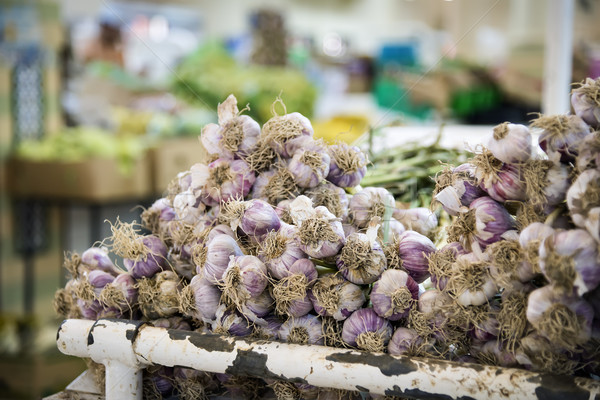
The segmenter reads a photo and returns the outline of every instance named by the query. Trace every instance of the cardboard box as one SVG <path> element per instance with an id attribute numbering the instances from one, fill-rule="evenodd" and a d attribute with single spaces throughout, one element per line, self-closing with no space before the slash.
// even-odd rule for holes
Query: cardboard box
<path id="1" fill-rule="evenodd" d="M 41 162 L 18 159 L 11 159 L 6 170 L 9 194 L 18 197 L 34 197 L 47 199 L 74 200 L 93 202 L 106 202 L 133 199 L 144 199 L 152 194 L 151 173 L 148 156 L 137 161 L 131 171 L 126 174 L 119 170 L 116 160 L 94 159 L 78 162 L 67 162 L 49 161 Z"/>
<path id="2" fill-rule="evenodd" d="M 193 164 L 207 161 L 207 154 L 198 137 L 182 137 L 162 141 L 150 151 L 150 155 L 152 166 L 152 181 L 153 193 L 159 195 L 165 192 L 170 182 L 176 177 L 178 173 L 189 170 Z"/>

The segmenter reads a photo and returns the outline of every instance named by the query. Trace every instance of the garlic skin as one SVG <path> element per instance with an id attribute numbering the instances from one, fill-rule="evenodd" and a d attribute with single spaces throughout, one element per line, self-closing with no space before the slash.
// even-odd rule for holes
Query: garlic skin
<path id="1" fill-rule="evenodd" d="M 347 220 L 348 212 L 349 199 L 344 189 L 326 181 L 319 184 L 319 185 L 304 192 L 304 194 L 312 200 L 313 207 L 322 206 L 327 208 L 330 212 L 343 221 Z"/>
<path id="2" fill-rule="evenodd" d="M 245 202 L 245 211 L 244 211 L 240 221 L 240 227 L 245 234 L 256 237 L 262 237 L 271 231 L 278 231 L 281 225 L 281 222 L 277 214 L 272 206 L 266 202 L 258 199 L 253 199 Z"/>
<path id="3" fill-rule="evenodd" d="M 145 254 L 141 254 L 134 259 L 130 258 L 125 258 L 123 261 L 124 265 L 134 278 L 138 279 L 142 277 L 151 277 L 168 266 L 167 257 L 167 247 L 161 239 L 152 235 L 140 236 L 135 240 L 140 243 L 145 250 Z"/>
<path id="4" fill-rule="evenodd" d="M 589 169 L 582 172 L 572 184 L 567 193 L 567 204 L 574 224 L 580 228 L 585 229 L 598 241 L 600 241 L 600 220 L 599 215 L 600 213 L 598 200 L 598 193 L 600 190 L 600 171 L 595 169 Z"/>
<path id="5" fill-rule="evenodd" d="M 486 146 L 492 153 L 495 157 L 503 162 L 511 164 L 523 163 L 530 159 L 532 152 L 532 137 L 528 128 L 523 125 L 505 122 L 494 127 L 492 136 L 489 139 Z"/>
<path id="6" fill-rule="evenodd" d="M 420 347 L 423 345 L 423 338 L 413 329 L 400 327 L 395 330 L 388 344 L 387 350 L 389 354 L 398 356 L 403 355 L 410 355 Z"/>
<path id="7" fill-rule="evenodd" d="M 190 314 L 195 318 L 206 323 L 214 320 L 216 316 L 216 311 L 219 306 L 221 297 L 221 292 L 218 287 L 214 285 L 201 274 L 193 276 L 189 284 L 189 287 L 192 293 L 193 299 L 193 307 Z"/>
<path id="8" fill-rule="evenodd" d="M 195 225 L 201 218 L 205 212 L 206 206 L 195 195 L 189 188 L 188 190 L 178 193 L 173 200 L 173 209 L 175 212 L 177 220 L 186 224 Z"/>
<path id="9" fill-rule="evenodd" d="M 224 234 L 221 234 L 214 237 L 207 245 L 207 254 L 205 262 L 203 266 L 196 265 L 198 274 L 203 273 L 206 278 L 212 283 L 215 284 L 222 282 L 223 275 L 229 264 L 231 255 L 235 257 L 243 255 L 241 250 L 235 239 L 228 235 Z"/>
<path id="10" fill-rule="evenodd" d="M 101 270 L 115 276 L 122 272 L 119 268 L 117 268 L 111 260 L 108 254 L 108 249 L 101 247 L 91 247 L 83 252 L 81 255 L 80 260 L 82 264 L 91 269 L 96 269 Z"/>
<path id="11" fill-rule="evenodd" d="M 491 298 L 497 294 L 498 288 L 491 276 L 488 268 L 488 264 L 473 253 L 466 253 L 468 254 L 458 256 L 455 262 L 452 266 L 451 273 L 445 290 L 454 298 L 457 303 L 463 306 L 479 306 L 488 302 Z"/>
<path id="12" fill-rule="evenodd" d="M 600 108 L 598 94 L 597 95 L 600 85 L 600 79 L 594 79 L 587 77 L 584 82 L 580 83 L 578 87 L 572 90 L 571 99 L 571 105 L 572 105 L 576 115 L 582 119 L 587 124 L 595 128 L 600 128 Z"/>
<path id="13" fill-rule="evenodd" d="M 494 179 L 488 181 L 484 180 L 482 184 L 483 189 L 487 192 L 490 197 L 499 202 L 503 203 L 509 200 L 516 201 L 522 201 L 527 199 L 525 183 L 523 179 L 523 173 L 520 166 L 511 164 L 504 164 L 497 173 Z"/>
<path id="14" fill-rule="evenodd" d="M 393 217 L 399 221 L 407 230 L 411 230 L 425 236 L 431 235 L 438 227 L 438 220 L 436 214 L 430 209 L 423 207 L 416 207 L 408 209 L 394 209 L 393 213 Z"/>
<path id="15" fill-rule="evenodd" d="M 538 332 L 548 339 L 554 344 L 567 350 L 571 350 L 588 341 L 591 337 L 592 323 L 594 312 L 591 306 L 586 301 L 575 295 L 561 295 L 551 284 L 532 291 L 529 295 L 526 315 L 528 320 Z"/>
<path id="16" fill-rule="evenodd" d="M 342 333 L 342 340 L 350 346 L 357 347 L 362 350 L 373 352 L 383 352 L 387 345 L 392 335 L 393 330 L 390 322 L 384 318 L 380 317 L 372 308 L 364 308 L 357 310 L 344 321 Z"/>
<path id="17" fill-rule="evenodd" d="M 548 236 L 540 243 L 539 252 L 539 267 L 546 278 L 558 288 L 564 288 L 567 293 L 575 292 L 580 296 L 595 289 L 600 283 L 600 267 L 597 241 L 585 230 L 581 229 L 564 230 L 558 230 Z"/>
<path id="18" fill-rule="evenodd" d="M 225 304 L 220 304 L 215 313 L 215 319 L 211 323 L 211 329 L 214 334 L 237 336 L 242 337 L 250 335 L 252 332 L 252 325 L 245 317 L 236 310 L 229 310 Z"/>
<path id="19" fill-rule="evenodd" d="M 408 230 L 401 234 L 398 238 L 398 245 L 397 243 L 398 254 L 402 262 L 402 266 L 417 283 L 421 283 L 429 277 L 429 270 L 428 255 L 436 251 L 435 246 L 431 240 L 425 236 L 414 231 Z"/>
<path id="20" fill-rule="evenodd" d="M 406 317 L 418 298 L 419 290 L 418 284 L 404 271 L 390 269 L 383 272 L 378 280 L 373 285 L 370 296 L 373 308 L 378 315 L 392 321 L 396 321 Z"/>
<path id="21" fill-rule="evenodd" d="M 379 217 L 383 220 L 385 220 L 386 209 L 391 215 L 395 207 L 395 200 L 392 194 L 384 188 L 368 187 L 354 194 L 350 200 L 349 205 L 349 211 L 350 217 L 354 225 L 358 228 L 366 228 L 373 217 Z M 398 217 L 394 217 L 397 219 L 401 221 Z"/>
<path id="22" fill-rule="evenodd" d="M 464 163 L 456 167 L 444 171 L 436 176 L 436 187 L 433 193 L 434 199 L 441 204 L 445 211 L 455 217 L 458 213 L 467 209 L 473 200 L 486 194 L 477 181 L 475 174 L 475 165 L 468 163 Z"/>

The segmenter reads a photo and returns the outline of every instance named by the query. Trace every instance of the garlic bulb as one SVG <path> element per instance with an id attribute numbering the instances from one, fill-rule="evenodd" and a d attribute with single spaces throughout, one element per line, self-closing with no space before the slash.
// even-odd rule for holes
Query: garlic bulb
<path id="1" fill-rule="evenodd" d="M 259 174 L 253 186 L 251 195 L 253 199 L 261 199 L 266 201 L 270 204 L 276 205 L 280 202 L 295 198 L 300 192 L 293 175 L 285 164 L 277 163 L 268 170 Z"/>
<path id="2" fill-rule="evenodd" d="M 293 264 L 299 260 L 305 259 L 306 255 L 300 247 L 300 243 L 298 237 L 299 231 L 296 226 L 283 223 L 278 231 L 271 231 L 263 239 L 258 252 L 258 256 L 266 265 L 270 275 L 277 279 L 281 279 L 289 275 L 289 272 Z"/>
<path id="3" fill-rule="evenodd" d="M 465 163 L 451 169 L 447 168 L 435 177 L 436 182 L 436 186 L 433 193 L 434 200 L 440 203 L 446 212 L 455 217 L 461 210 L 469 207 L 472 201 L 477 198 L 486 195 L 484 191 L 479 185 L 475 176 L 475 166 L 469 163 Z"/>
<path id="4" fill-rule="evenodd" d="M 206 245 L 207 251 L 204 265 L 197 265 L 197 272 L 199 273 L 203 272 L 204 276 L 212 283 L 214 284 L 222 282 L 223 275 L 229 264 L 230 258 L 232 256 L 239 256 L 243 255 L 241 250 L 235 239 L 228 235 L 222 234 L 216 236 Z"/>
<path id="5" fill-rule="evenodd" d="M 399 221 L 406 229 L 414 231 L 425 236 L 429 236 L 434 233 L 438 226 L 438 220 L 436 214 L 430 209 L 423 207 L 416 207 L 408 209 L 394 209 L 392 216 Z"/>
<path id="6" fill-rule="evenodd" d="M 404 271 L 390 269 L 383 272 L 378 280 L 374 284 L 370 296 L 373 308 L 378 315 L 391 321 L 395 321 L 407 317 L 410 310 L 416 303 L 418 298 L 419 290 L 418 284 Z"/>
<path id="7" fill-rule="evenodd" d="M 186 190 L 186 191 L 178 193 L 173 200 L 173 209 L 176 215 L 177 220 L 186 224 L 195 225 L 196 223 L 204 214 L 206 207 L 191 189 Z"/>
<path id="8" fill-rule="evenodd" d="M 586 78 L 584 82 L 580 83 L 578 87 L 574 88 L 571 95 L 571 103 L 576 115 L 582 119 L 587 124 L 595 128 L 600 128 L 600 97 L 599 93 L 600 85 L 600 79 Z"/>
<path id="9" fill-rule="evenodd" d="M 548 236 L 540 243 L 539 252 L 539 265 L 542 272 L 547 279 L 558 288 L 563 288 L 568 295 L 574 291 L 580 296 L 587 292 L 595 289 L 600 283 L 600 264 L 598 260 L 598 243 L 586 230 L 580 229 L 565 230 L 558 230 Z"/>
<path id="10" fill-rule="evenodd" d="M 260 125 L 250 117 L 245 115 L 240 115 L 237 105 L 237 100 L 233 95 L 229 95 L 225 101 L 218 106 L 218 120 L 219 124 L 209 124 L 204 127 L 200 138 L 202 143 L 209 154 L 230 159 L 239 158 L 243 158 L 254 150 L 257 144 L 260 133 Z"/>
<path id="11" fill-rule="evenodd" d="M 490 274 L 487 262 L 480 259 L 472 252 L 467 254 L 458 256 L 452 267 L 452 271 L 447 283 L 446 289 L 451 296 L 455 299 L 457 303 L 463 306 L 467 306 L 472 305 L 477 306 L 485 304 L 498 292 L 498 288 Z"/>
<path id="12" fill-rule="evenodd" d="M 80 259 L 81 264 L 91 269 L 96 269 L 101 270 L 110 274 L 114 276 L 118 275 L 121 271 L 114 264 L 110 259 L 108 253 L 108 249 L 104 247 L 92 247 L 82 252 Z"/>
<path id="13" fill-rule="evenodd" d="M 541 133 L 538 140 L 540 146 L 550 157 L 557 152 L 560 157 L 560 162 L 566 163 L 574 161 L 579 151 L 582 141 L 590 132 L 588 125 L 577 115 L 542 115 L 531 122 L 531 126 L 542 129 Z"/>
<path id="14" fill-rule="evenodd" d="M 288 169 L 293 176 L 297 185 L 302 188 L 314 188 L 320 183 L 324 181 L 329 172 L 330 157 L 323 144 L 313 141 L 300 149 L 296 150 L 288 164 Z"/>
<path id="15" fill-rule="evenodd" d="M 390 192 L 383 188 L 367 187 L 353 195 L 349 203 L 349 209 L 350 217 L 354 225 L 359 228 L 365 228 L 373 217 L 378 217 L 385 221 L 386 211 L 391 215 L 395 207 L 395 201 Z"/>
<path id="16" fill-rule="evenodd" d="M 314 207 L 323 206 L 327 208 L 330 212 L 343 221 L 347 219 L 348 215 L 348 208 L 349 200 L 345 190 L 329 182 L 323 182 L 315 187 L 305 191 L 304 194 L 311 199 Z"/>
<path id="17" fill-rule="evenodd" d="M 229 264 L 223 273 L 222 281 L 219 285 L 222 291 L 222 300 L 227 304 L 235 306 L 238 310 L 242 311 L 249 299 L 255 298 L 261 294 L 266 288 L 268 283 L 266 266 L 257 257 L 250 255 L 242 255 L 230 258 Z"/>
<path id="18" fill-rule="evenodd" d="M 343 325 L 342 338 L 348 345 L 370 352 L 383 352 L 387 345 L 392 335 L 393 330 L 390 322 L 384 318 L 380 317 L 372 308 L 364 308 L 356 311 L 345 320 Z"/>
<path id="19" fill-rule="evenodd" d="M 487 143 L 487 147 L 497 159 L 505 163 L 513 164 L 526 162 L 531 157 L 532 149 L 532 137 L 527 126 L 505 122 L 494 127 L 492 136 Z"/>
<path id="20" fill-rule="evenodd" d="M 281 325 L 279 332 L 280 339 L 293 344 L 300 344 L 304 345 L 308 344 L 317 345 L 323 345 L 324 342 L 322 330 L 322 324 L 319 317 L 310 314 L 297 318 L 290 318 Z"/>
<path id="21" fill-rule="evenodd" d="M 300 247 L 307 255 L 317 258 L 323 258 L 336 255 L 345 242 L 345 237 L 341 221 L 324 207 L 320 206 L 313 208 L 311 199 L 303 195 L 296 198 L 290 205 L 290 212 L 292 219 L 299 230 Z"/>
<path id="22" fill-rule="evenodd" d="M 390 355 L 399 355 L 418 356 L 421 352 L 421 347 L 425 345 L 423 338 L 413 329 L 400 327 L 395 330 L 388 344 L 387 350 Z"/>
<path id="23" fill-rule="evenodd" d="M 572 184 L 567 193 L 567 204 L 574 224 L 579 227 L 585 229 L 598 241 L 600 241 L 600 171 L 595 169 L 590 169 L 582 172 Z"/>
<path id="24" fill-rule="evenodd" d="M 262 238 L 269 232 L 279 230 L 281 222 L 274 208 L 268 203 L 259 199 L 252 199 L 247 201 L 231 200 L 223 204 L 219 217 L 221 221 L 229 223 L 233 232 L 240 228 L 244 234 L 257 238 Z"/>
<path id="25" fill-rule="evenodd" d="M 365 301 L 365 296 L 360 286 L 354 284 L 346 280 L 340 275 L 324 275 L 317 280 L 309 293 L 314 309 L 319 315 L 331 317 L 338 321 L 346 319 L 351 313 L 361 307 Z"/>
<path id="26" fill-rule="evenodd" d="M 179 310 L 179 293 L 182 289 L 180 278 L 172 271 L 160 271 L 153 278 L 142 278 L 137 281 L 138 296 L 140 309 L 146 318 L 153 319 L 175 315 Z"/>
<path id="27" fill-rule="evenodd" d="M 200 198 L 203 203 L 209 206 L 214 206 L 218 205 L 222 202 L 238 198 L 244 198 L 249 192 L 256 179 L 254 172 L 250 170 L 247 163 L 242 160 L 231 160 L 220 158 L 207 165 L 201 163 L 195 164 L 190 168 L 192 179 L 192 187 L 194 191 L 200 191 Z"/>
<path id="28" fill-rule="evenodd" d="M 366 284 L 373 283 L 387 267 L 386 257 L 384 252 L 377 240 L 377 232 L 380 226 L 377 224 L 368 228 L 367 234 L 355 232 L 351 234 L 346 238 L 346 242 L 339 253 L 336 257 L 336 266 L 342 275 L 351 282 L 357 284 Z"/>
<path id="29" fill-rule="evenodd" d="M 348 145 L 344 143 L 340 143 L 329 146 L 328 151 L 330 158 L 330 164 L 329 173 L 327 176 L 327 180 L 340 187 L 345 188 L 353 187 L 357 186 L 365 175 L 367 170 L 366 166 L 368 162 L 366 155 L 357 147 Z"/>
<path id="30" fill-rule="evenodd" d="M 218 287 L 214 285 L 202 274 L 198 274 L 193 277 L 188 285 L 184 287 L 180 294 L 179 303 L 180 312 L 184 315 L 192 317 L 200 321 L 208 323 L 215 319 L 217 309 L 220 303 L 221 297 L 221 292 Z"/>
<path id="31" fill-rule="evenodd" d="M 399 258 L 401 262 L 400 264 L 401 268 L 405 269 L 408 273 L 417 283 L 421 283 L 429 277 L 429 269 L 428 256 L 436 250 L 435 246 L 431 240 L 425 236 L 414 231 L 407 230 L 398 237 L 396 246 Z"/>
<path id="32" fill-rule="evenodd" d="M 211 321 L 211 331 L 215 334 L 235 336 L 243 337 L 252 334 L 252 327 L 250 322 L 241 314 L 236 310 L 228 309 L 225 304 L 220 304 L 215 313 L 215 317 L 213 321 Z"/>
<path id="33" fill-rule="evenodd" d="M 556 345 L 568 350 L 572 350 L 589 340 L 591 336 L 591 326 L 594 313 L 592 308 L 586 301 L 575 295 L 567 295 L 559 293 L 553 286 L 548 285 L 532 291 L 529 296 L 526 315 L 528 320 L 538 332 L 550 340 Z"/>
<path id="34" fill-rule="evenodd" d="M 308 119 L 298 112 L 281 115 L 276 115 L 266 122 L 262 128 L 262 134 L 265 140 L 275 152 L 284 158 L 289 158 L 293 155 L 287 153 L 286 148 L 287 142 L 301 136 L 313 137 L 313 130 L 312 125 Z"/>

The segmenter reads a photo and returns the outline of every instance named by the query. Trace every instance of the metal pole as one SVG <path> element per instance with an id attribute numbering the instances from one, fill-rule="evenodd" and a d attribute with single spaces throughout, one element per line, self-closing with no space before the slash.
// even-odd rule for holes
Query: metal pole
<path id="1" fill-rule="evenodd" d="M 420 398 L 473 398 L 482 399 L 515 398 L 565 399 L 580 398 L 592 399 L 600 397 L 600 382 L 582 378 L 541 374 L 519 369 L 496 367 L 436 360 L 393 356 L 380 353 L 370 353 L 320 346 L 306 346 L 275 342 L 227 337 L 144 326 L 132 321 L 102 320 L 86 323 L 76 320 L 66 320 L 59 329 L 57 343 L 63 353 L 84 357 L 88 354 L 97 362 L 103 362 L 110 374 L 123 373 L 122 369 L 111 370 L 114 366 L 109 360 L 114 360 L 131 368 L 142 368 L 147 365 L 181 366 L 205 371 L 268 378 L 308 384 L 321 387 L 345 389 L 396 396 L 408 396 Z M 119 392 L 117 398 L 109 389 L 107 380 L 107 399 L 132 399 L 130 391 Z M 137 386 L 137 375 L 126 374 L 121 382 L 128 388 Z"/>
<path id="2" fill-rule="evenodd" d="M 570 86 L 572 77 L 573 37 L 574 0 L 550 0 L 547 4 L 547 18 L 544 69 L 544 78 L 542 108 L 543 114 L 561 114 L 568 113 L 570 109 Z"/>

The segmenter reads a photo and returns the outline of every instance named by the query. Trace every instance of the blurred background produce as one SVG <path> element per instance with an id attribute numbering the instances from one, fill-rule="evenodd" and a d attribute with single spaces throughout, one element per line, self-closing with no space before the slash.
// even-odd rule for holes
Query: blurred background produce
<path id="1" fill-rule="evenodd" d="M 122 1 L 91 0 L 0 0 L 0 247 L 0 398 L 38 398 L 63 388 L 85 366 L 56 352 L 54 341 L 58 320 L 51 308 L 52 295 L 66 278 L 61 266 L 65 251 L 80 251 L 111 234 L 105 220 L 140 221 L 140 208 L 164 193 L 171 178 L 205 156 L 197 138 L 204 125 L 217 121 L 216 105 L 231 93 L 236 94 L 241 109 L 261 123 L 272 117 L 274 99 L 280 95 L 289 112 L 299 112 L 311 118 L 316 136 L 331 142 L 357 143 L 370 151 L 369 182 L 404 192 L 403 203 L 424 206 L 430 201 L 431 177 L 443 167 L 438 161 L 460 165 L 465 137 L 476 139 L 494 125 L 506 121 L 527 124 L 542 107 L 544 56 L 548 52 L 547 15 L 554 3 L 543 0 L 376 0 L 286 1 L 263 0 L 215 2 L 182 0 Z M 600 4 L 587 0 L 572 0 L 572 83 L 600 76 Z M 28 176 L 15 190 L 14 177 Z"/>

